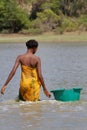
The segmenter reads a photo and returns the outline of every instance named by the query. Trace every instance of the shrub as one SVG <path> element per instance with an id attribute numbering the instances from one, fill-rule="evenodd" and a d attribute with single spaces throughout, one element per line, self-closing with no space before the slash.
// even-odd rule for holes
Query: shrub
<path id="1" fill-rule="evenodd" d="M 54 29 L 54 33 L 57 34 L 63 34 L 64 32 L 63 28 L 61 27 L 56 27 L 58 28 Z"/>
<path id="2" fill-rule="evenodd" d="M 5 1 L 1 0 L 0 3 L 1 4 L 0 7 L 0 28 L 1 32 L 3 30 L 8 30 L 9 32 L 13 32 L 13 33 L 17 32 L 23 28 L 28 28 L 29 25 L 28 24 L 29 22 L 27 21 L 29 21 L 27 13 L 18 6 L 17 5 L 15 2 L 16 1 L 8 0 L 9 1 L 3 0 Z"/>
<path id="3" fill-rule="evenodd" d="M 59 16 L 58 16 L 54 13 L 53 12 L 53 11 L 47 9 L 42 12 L 40 13 L 37 13 L 37 17 L 38 16 L 36 20 L 33 21 L 32 26 L 34 28 L 38 28 L 42 30 L 43 31 L 49 31 L 56 28 L 57 24 L 58 24 Z"/>
<path id="4" fill-rule="evenodd" d="M 72 18 L 74 19 L 70 19 L 69 17 L 64 17 L 62 21 L 62 28 L 66 31 L 71 32 L 72 31 L 76 31 L 78 29 L 78 25 L 76 19 Z"/>
<path id="5" fill-rule="evenodd" d="M 82 31 L 83 30 L 87 31 L 87 15 L 81 15 L 78 19 L 79 27 Z"/>
<path id="6" fill-rule="evenodd" d="M 42 34 L 42 31 L 41 30 L 37 28 L 38 29 L 31 28 L 29 29 L 25 30 L 27 29 L 23 29 L 18 33 L 23 34 L 37 35 Z"/>
<path id="7" fill-rule="evenodd" d="M 3 29 L 0 33 L 3 34 L 9 34 L 9 30 Z"/>

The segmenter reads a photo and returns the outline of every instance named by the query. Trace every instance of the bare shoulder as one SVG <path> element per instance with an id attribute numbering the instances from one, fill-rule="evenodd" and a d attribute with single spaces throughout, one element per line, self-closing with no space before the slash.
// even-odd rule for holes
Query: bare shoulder
<path id="1" fill-rule="evenodd" d="M 18 54 L 17 59 L 19 59 L 23 56 L 21 55 L 19 55 Z"/>
<path id="2" fill-rule="evenodd" d="M 41 64 L 41 60 L 40 57 L 37 57 L 37 63 L 40 64 Z"/>
<path id="3" fill-rule="evenodd" d="M 16 60 L 20 60 L 19 61 L 24 57 L 24 54 L 20 55 L 18 55 Z"/>
<path id="4" fill-rule="evenodd" d="M 22 58 L 25 57 L 26 54 L 22 54 L 18 55 L 18 58 Z"/>
<path id="5" fill-rule="evenodd" d="M 36 61 L 40 61 L 40 57 L 36 56 L 34 57 L 38 60 Z"/>

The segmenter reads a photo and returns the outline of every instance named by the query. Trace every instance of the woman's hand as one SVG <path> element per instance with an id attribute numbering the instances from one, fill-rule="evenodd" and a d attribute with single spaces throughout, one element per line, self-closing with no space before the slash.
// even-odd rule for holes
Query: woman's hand
<path id="1" fill-rule="evenodd" d="M 1 89 L 1 94 L 4 94 L 4 92 L 6 88 L 6 86 L 3 86 Z"/>
<path id="2" fill-rule="evenodd" d="M 51 95 L 46 89 L 43 90 L 45 94 L 49 99 L 51 96 Z"/>

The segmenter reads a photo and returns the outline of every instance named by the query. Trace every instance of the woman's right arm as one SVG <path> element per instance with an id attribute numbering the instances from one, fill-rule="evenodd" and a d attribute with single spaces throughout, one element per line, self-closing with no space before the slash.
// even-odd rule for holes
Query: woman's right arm
<path id="1" fill-rule="evenodd" d="M 8 84 L 13 77 L 20 63 L 20 56 L 18 56 L 13 67 L 13 68 L 8 76 L 7 80 L 6 81 L 1 89 L 1 94 L 4 94 L 5 89 L 6 89 Z"/>

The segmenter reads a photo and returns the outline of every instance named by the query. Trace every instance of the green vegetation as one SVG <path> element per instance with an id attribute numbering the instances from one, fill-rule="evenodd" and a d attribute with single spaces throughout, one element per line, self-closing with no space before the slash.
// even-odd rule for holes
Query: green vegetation
<path id="1" fill-rule="evenodd" d="M 87 1 L 85 0 L 0 0 L 0 33 L 4 34 L 5 33 L 13 33 L 28 34 L 32 34 L 34 35 L 39 34 L 37 35 L 44 33 L 44 32 L 48 32 L 50 31 L 55 33 L 56 34 L 62 34 L 65 32 L 70 32 L 79 30 L 80 31 L 87 31 L 87 9 L 86 4 L 87 6 Z"/>

